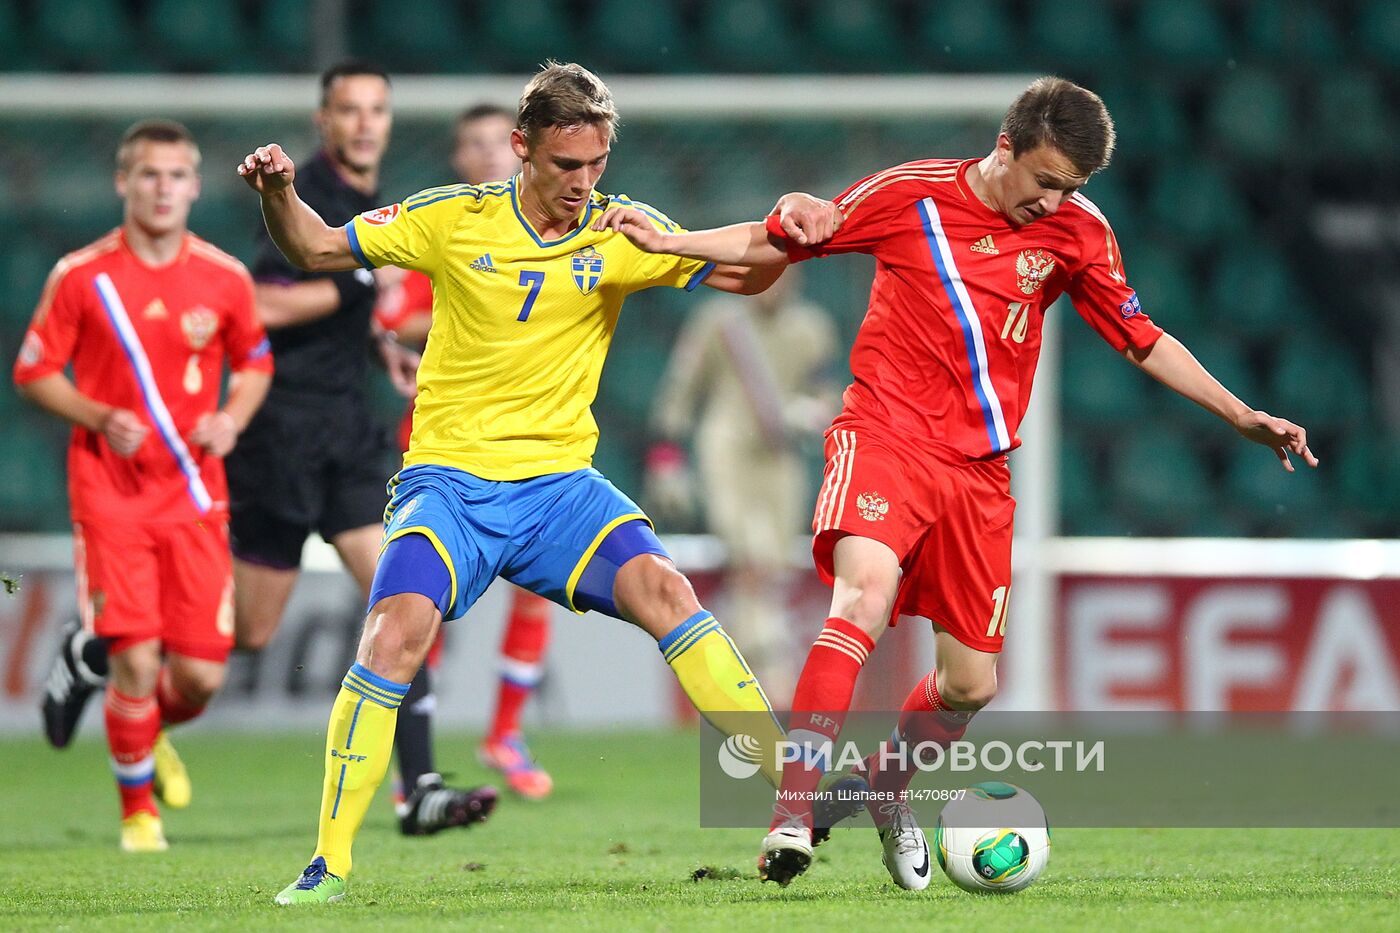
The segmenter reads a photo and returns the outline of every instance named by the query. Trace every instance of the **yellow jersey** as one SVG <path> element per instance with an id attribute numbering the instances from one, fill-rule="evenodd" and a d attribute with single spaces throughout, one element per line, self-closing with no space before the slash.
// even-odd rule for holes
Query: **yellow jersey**
<path id="1" fill-rule="evenodd" d="M 463 184 L 427 189 L 396 204 L 355 216 L 345 227 L 353 255 L 368 269 L 390 264 L 424 272 L 433 283 L 432 323 L 417 379 L 418 393 L 405 465 L 432 464 L 458 468 L 488 480 L 515 480 L 588 467 L 599 433 L 590 409 L 624 299 L 633 292 L 661 284 L 693 291 L 711 270 L 713 264 L 641 251 L 620 233 L 587 229 L 596 213 L 614 203 L 642 210 L 658 228 L 672 233 L 681 229 L 653 207 L 623 197 L 593 193 L 575 228 L 557 239 L 544 240 L 519 210 L 519 174 L 507 182 L 476 186 Z"/>

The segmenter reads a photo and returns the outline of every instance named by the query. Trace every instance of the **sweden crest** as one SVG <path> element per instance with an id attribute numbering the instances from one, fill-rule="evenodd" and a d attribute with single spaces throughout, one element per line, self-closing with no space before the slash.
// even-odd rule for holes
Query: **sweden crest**
<path id="1" fill-rule="evenodd" d="M 589 294 L 596 288 L 602 276 L 604 261 L 603 256 L 594 248 L 590 246 L 573 253 L 571 257 L 571 263 L 573 279 L 582 294 Z"/>

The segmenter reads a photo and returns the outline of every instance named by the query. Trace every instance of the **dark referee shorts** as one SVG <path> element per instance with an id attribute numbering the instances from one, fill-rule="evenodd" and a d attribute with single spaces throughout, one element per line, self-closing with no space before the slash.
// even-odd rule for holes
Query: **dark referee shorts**
<path id="1" fill-rule="evenodd" d="M 378 423 L 364 403 L 357 399 L 336 398 L 337 404 L 290 402 L 271 393 L 225 462 L 230 494 L 230 533 L 233 556 L 248 562 L 280 569 L 299 568 L 304 541 L 313 530 L 328 540 L 345 531 L 382 523 L 387 481 L 399 469 L 402 454 L 394 445 L 389 427 Z"/>

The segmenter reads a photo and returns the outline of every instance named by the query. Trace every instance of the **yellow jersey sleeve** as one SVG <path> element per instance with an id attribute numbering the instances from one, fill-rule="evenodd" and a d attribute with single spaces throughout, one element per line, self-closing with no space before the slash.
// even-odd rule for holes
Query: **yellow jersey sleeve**
<path id="1" fill-rule="evenodd" d="M 714 268 L 714 263 L 671 255 L 646 253 L 633 247 L 634 259 L 631 271 L 634 278 L 632 291 L 636 291 L 655 286 L 665 286 L 692 291 L 701 284 Z M 675 233 L 686 232 L 684 228 L 650 205 L 619 195 L 609 199 L 616 204 L 638 210 L 648 217 L 656 228 L 662 232 Z"/>
<path id="2" fill-rule="evenodd" d="M 421 191 L 398 203 L 359 214 L 346 223 L 345 228 L 351 251 L 363 267 L 371 269 L 386 265 L 396 265 L 433 275 L 443 264 L 443 246 L 452 230 L 461 222 L 464 214 L 480 209 L 481 189 L 468 185 L 451 185 Z"/>

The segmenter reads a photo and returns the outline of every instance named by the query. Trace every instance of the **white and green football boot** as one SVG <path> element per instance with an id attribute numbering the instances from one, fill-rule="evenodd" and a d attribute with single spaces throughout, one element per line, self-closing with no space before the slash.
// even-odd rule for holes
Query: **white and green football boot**
<path id="1" fill-rule="evenodd" d="M 307 904 L 320 904 L 333 903 L 345 897 L 347 890 L 347 882 L 342 878 L 328 872 L 324 858 L 317 856 L 303 872 L 299 879 L 286 887 L 275 897 L 275 904 L 282 906 L 295 906 Z"/>

